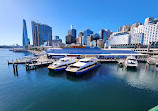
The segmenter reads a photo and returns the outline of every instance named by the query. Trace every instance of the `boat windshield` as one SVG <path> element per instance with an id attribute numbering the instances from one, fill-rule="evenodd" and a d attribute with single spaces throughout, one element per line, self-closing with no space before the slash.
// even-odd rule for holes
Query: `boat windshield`
<path id="1" fill-rule="evenodd" d="M 59 60 L 62 62 L 66 62 L 70 60 L 68 60 Z"/>
<path id="2" fill-rule="evenodd" d="M 87 63 L 90 61 L 81 61 L 79 62 Z"/>
<path id="3" fill-rule="evenodd" d="M 136 59 L 128 59 L 131 61 L 136 61 Z"/>
<path id="4" fill-rule="evenodd" d="M 78 66 L 70 66 L 70 68 L 81 68 Z"/>

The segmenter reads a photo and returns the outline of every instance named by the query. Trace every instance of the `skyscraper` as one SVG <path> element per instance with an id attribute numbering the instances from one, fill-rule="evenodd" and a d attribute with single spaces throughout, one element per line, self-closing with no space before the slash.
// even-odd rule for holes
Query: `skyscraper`
<path id="1" fill-rule="evenodd" d="M 30 43 L 30 41 L 28 37 L 27 30 L 26 22 L 23 18 L 23 46 L 28 46 Z"/>
<path id="2" fill-rule="evenodd" d="M 84 45 L 87 45 L 87 36 L 91 36 L 89 35 L 93 34 L 93 31 L 89 30 L 91 29 L 86 29 L 84 32 Z"/>
<path id="3" fill-rule="evenodd" d="M 153 17 L 149 17 L 145 19 L 144 25 L 148 25 L 154 21 L 154 18 Z"/>
<path id="4" fill-rule="evenodd" d="M 68 35 L 66 37 L 66 44 L 76 43 L 76 29 L 73 28 L 73 25 L 71 25 L 71 29 L 69 30 L 68 31 Z"/>
<path id="5" fill-rule="evenodd" d="M 48 46 L 52 43 L 50 43 L 52 40 L 52 28 L 50 26 L 43 24 L 37 23 L 33 21 L 32 22 L 32 29 L 33 43 L 34 46 L 48 45 Z"/>
<path id="6" fill-rule="evenodd" d="M 53 40 L 59 40 L 59 36 L 55 36 L 54 35 Z"/>
<path id="7" fill-rule="evenodd" d="M 101 29 L 99 32 L 100 39 L 104 39 L 103 40 L 105 44 L 106 41 L 107 40 L 110 38 L 110 30 L 108 29 Z"/>
<path id="8" fill-rule="evenodd" d="M 100 37 L 98 33 L 94 33 L 96 34 L 93 34 L 93 40 L 97 40 L 101 38 Z"/>

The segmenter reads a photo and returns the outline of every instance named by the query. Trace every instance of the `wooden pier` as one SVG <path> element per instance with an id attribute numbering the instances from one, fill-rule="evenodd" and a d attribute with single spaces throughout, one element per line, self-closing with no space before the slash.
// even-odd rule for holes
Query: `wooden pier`
<path id="1" fill-rule="evenodd" d="M 48 65 L 54 63 L 51 61 L 47 61 L 43 62 L 40 62 L 36 63 L 26 64 L 26 70 L 30 70 L 38 68 L 36 67 L 48 66 Z"/>

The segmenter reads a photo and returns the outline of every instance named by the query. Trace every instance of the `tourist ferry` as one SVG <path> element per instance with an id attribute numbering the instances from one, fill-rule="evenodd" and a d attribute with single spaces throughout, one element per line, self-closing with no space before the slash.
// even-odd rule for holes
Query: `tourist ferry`
<path id="1" fill-rule="evenodd" d="M 70 73 L 73 73 L 75 75 L 79 75 L 93 69 L 99 66 L 100 64 L 98 61 L 98 59 L 94 57 L 86 57 L 88 58 L 81 59 L 77 62 L 67 67 L 66 71 Z"/>
<path id="2" fill-rule="evenodd" d="M 138 66 L 138 62 L 134 56 L 127 56 L 126 60 L 125 61 L 125 67 L 128 68 L 137 68 Z"/>
<path id="3" fill-rule="evenodd" d="M 56 71 L 61 71 L 66 69 L 68 65 L 70 65 L 78 61 L 79 60 L 75 57 L 64 57 L 66 58 L 62 58 L 57 61 L 56 61 L 50 65 L 49 64 L 48 69 Z"/>

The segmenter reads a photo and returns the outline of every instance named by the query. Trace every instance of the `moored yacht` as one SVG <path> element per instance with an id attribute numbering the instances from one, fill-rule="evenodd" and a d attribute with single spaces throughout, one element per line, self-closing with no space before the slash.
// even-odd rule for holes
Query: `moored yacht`
<path id="1" fill-rule="evenodd" d="M 75 75 L 79 75 L 93 69 L 99 66 L 100 63 L 99 63 L 97 58 L 93 57 L 86 57 L 88 58 L 81 59 L 77 62 L 67 67 L 66 71 L 70 73 L 73 73 Z"/>
<path id="2" fill-rule="evenodd" d="M 133 68 L 137 68 L 138 64 L 138 62 L 134 56 L 127 56 L 126 60 L 125 61 L 125 67 L 127 68 L 131 68 L 129 67 Z"/>
<path id="3" fill-rule="evenodd" d="M 79 60 L 75 57 L 64 57 L 66 58 L 62 58 L 57 61 L 56 61 L 52 64 L 48 66 L 48 69 L 56 71 L 61 71 L 66 69 L 68 65 L 70 65 L 78 61 Z"/>

